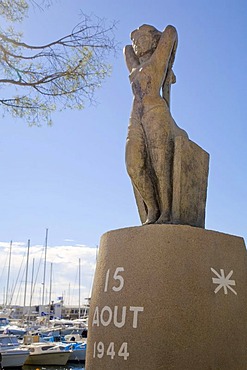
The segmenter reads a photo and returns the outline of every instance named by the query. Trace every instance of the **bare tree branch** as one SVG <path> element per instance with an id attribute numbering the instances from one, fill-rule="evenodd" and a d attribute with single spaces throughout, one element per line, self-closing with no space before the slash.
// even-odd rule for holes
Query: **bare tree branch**
<path id="1" fill-rule="evenodd" d="M 110 72 L 110 66 L 105 62 L 110 52 L 116 52 L 117 48 L 114 38 L 115 23 L 107 25 L 105 20 L 93 16 L 89 17 L 82 13 L 82 21 L 73 29 L 71 33 L 43 45 L 30 45 L 21 40 L 20 35 L 10 31 L 6 32 L 0 29 L 0 88 L 4 92 L 3 86 L 14 86 L 17 90 L 16 97 L 5 98 L 0 96 L 0 104 L 10 112 L 12 106 L 14 115 L 18 117 L 18 108 L 20 113 L 19 115 L 22 119 L 27 111 L 28 122 L 33 114 L 33 122 L 39 124 L 37 120 L 45 117 L 50 121 L 50 115 L 56 108 L 56 104 L 62 109 L 70 108 L 83 109 L 86 100 L 92 101 L 95 91 Z M 26 10 L 27 1 L 23 0 L 14 0 L 14 4 L 17 8 L 22 2 Z M 1 6 L 4 1 L 6 8 L 10 4 L 10 0 L 3 0 L 0 4 L 0 13 L 4 10 Z M 38 114 L 39 109 L 43 114 Z"/>

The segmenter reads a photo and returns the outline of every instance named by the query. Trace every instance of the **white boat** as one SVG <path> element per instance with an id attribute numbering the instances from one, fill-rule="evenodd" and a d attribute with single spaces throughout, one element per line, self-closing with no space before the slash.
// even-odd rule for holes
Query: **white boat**
<path id="1" fill-rule="evenodd" d="M 17 337 L 13 335 L 4 334 L 0 334 L 0 351 L 2 359 L 1 362 L 3 368 L 5 368 L 22 367 L 24 364 L 29 355 L 29 351 L 26 349 L 21 349 Z"/>
<path id="2" fill-rule="evenodd" d="M 0 318 L 9 318 L 13 310 L 10 308 L 5 308 L 1 310 L 0 313 Z"/>
<path id="3" fill-rule="evenodd" d="M 33 343 L 26 345 L 20 347 L 28 349 L 30 353 L 28 357 L 25 362 L 25 365 L 65 365 L 68 361 L 71 351 L 64 349 L 65 348 L 54 343 L 36 342 L 38 343 Z"/>
<path id="4" fill-rule="evenodd" d="M 76 320 L 56 319 L 52 319 L 54 320 L 49 320 L 49 321 L 47 325 L 42 327 L 42 325 L 37 331 L 37 333 L 41 336 L 52 336 L 56 337 L 68 335 L 73 334 L 78 334 L 82 335 L 87 329 L 87 325 L 85 321 L 85 319 L 81 320 Z"/>
<path id="5" fill-rule="evenodd" d="M 23 366 L 29 355 L 29 351 L 24 349 L 15 348 L 13 349 L 2 350 L 0 353 L 1 353 L 1 359 L 2 357 L 1 364 L 2 368 L 20 368 Z"/>
<path id="6" fill-rule="evenodd" d="M 9 325 L 10 321 L 9 322 L 9 317 L 12 311 L 11 309 L 2 309 L 4 310 L 0 311 L 0 333 L 3 333 L 8 325 Z"/>
<path id="7" fill-rule="evenodd" d="M 19 338 L 21 338 L 26 334 L 27 330 L 28 329 L 15 325 L 10 324 L 6 326 L 4 331 L 3 333 L 13 334 L 14 335 L 18 337 Z"/>

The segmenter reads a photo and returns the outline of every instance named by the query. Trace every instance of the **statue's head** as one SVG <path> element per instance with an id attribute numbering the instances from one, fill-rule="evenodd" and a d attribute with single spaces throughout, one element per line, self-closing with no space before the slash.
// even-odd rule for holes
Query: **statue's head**
<path id="1" fill-rule="evenodd" d="M 162 32 L 158 31 L 154 26 L 144 24 L 137 29 L 132 32 L 130 36 L 131 37 L 133 49 L 138 58 L 139 57 L 140 57 L 148 52 L 152 51 L 153 52 L 156 48 Z"/>

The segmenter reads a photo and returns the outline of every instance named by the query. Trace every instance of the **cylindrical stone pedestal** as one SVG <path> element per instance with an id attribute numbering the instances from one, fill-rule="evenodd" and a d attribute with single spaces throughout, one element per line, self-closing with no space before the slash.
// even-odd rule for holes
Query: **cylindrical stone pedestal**
<path id="1" fill-rule="evenodd" d="M 243 370 L 247 369 L 247 270 L 246 249 L 242 238 L 212 231 L 182 225 L 148 225 L 137 227 L 127 228 L 108 232 L 102 236 L 94 282 L 90 310 L 86 363 L 86 370 Z"/>

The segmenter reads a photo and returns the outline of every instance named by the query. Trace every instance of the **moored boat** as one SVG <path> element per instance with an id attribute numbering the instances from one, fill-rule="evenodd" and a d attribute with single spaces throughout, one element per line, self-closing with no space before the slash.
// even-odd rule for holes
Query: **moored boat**
<path id="1" fill-rule="evenodd" d="M 15 335 L 1 334 L 0 335 L 0 348 L 1 358 L 2 356 L 1 362 L 2 368 L 5 368 L 22 367 L 24 364 L 29 355 L 29 351 L 26 349 L 21 349 L 17 338 Z"/>
<path id="2" fill-rule="evenodd" d="M 13 349 L 2 350 L 0 353 L 1 353 L 1 364 L 2 368 L 20 368 L 23 366 L 29 355 L 29 351 L 24 349 L 15 348 Z"/>
<path id="3" fill-rule="evenodd" d="M 54 343 L 36 342 L 38 343 L 33 343 L 26 345 L 20 347 L 28 349 L 30 353 L 28 357 L 25 362 L 25 365 L 65 365 L 68 361 L 71 351 L 64 349 L 65 348 Z"/>
<path id="4" fill-rule="evenodd" d="M 77 342 L 72 344 L 70 348 L 71 348 L 72 352 L 71 353 L 68 361 L 71 362 L 84 362 L 86 357 L 86 341 L 82 342 Z"/>
<path id="5" fill-rule="evenodd" d="M 86 348 L 87 342 L 86 344 L 86 339 L 77 334 L 78 335 L 71 335 L 65 336 L 65 340 L 60 343 L 60 345 L 63 345 L 65 349 L 70 349 L 71 353 L 68 361 L 71 362 L 84 362 L 86 357 Z"/>

